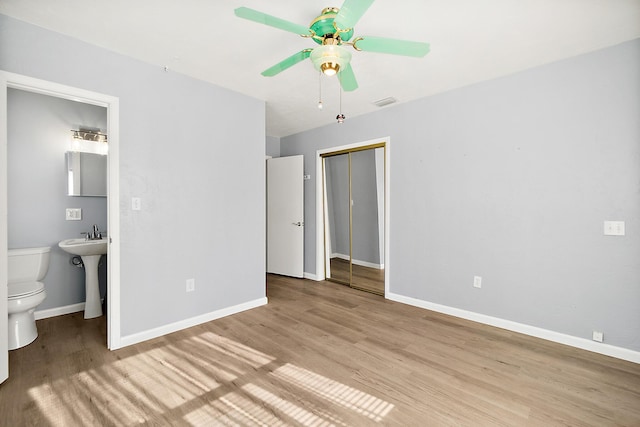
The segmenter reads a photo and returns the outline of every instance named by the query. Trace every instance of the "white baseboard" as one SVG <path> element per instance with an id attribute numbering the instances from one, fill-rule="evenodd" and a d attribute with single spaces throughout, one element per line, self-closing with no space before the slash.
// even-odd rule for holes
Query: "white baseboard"
<path id="1" fill-rule="evenodd" d="M 304 272 L 303 275 L 304 278 L 307 279 L 315 281 L 321 281 L 317 278 L 319 277 L 315 274 L 310 273 L 306 272 Z"/>
<path id="2" fill-rule="evenodd" d="M 267 298 L 263 297 L 255 300 L 222 309 L 187 319 L 176 322 L 156 328 L 141 332 L 121 337 L 118 348 L 121 348 L 165 335 L 217 319 L 261 306 L 267 304 Z"/>
<path id="3" fill-rule="evenodd" d="M 449 315 L 508 330 L 566 345 L 636 363 L 640 363 L 640 352 L 569 335 L 532 326 L 460 309 L 442 305 L 397 294 L 391 293 L 387 293 L 386 298 L 390 300 Z"/>
<path id="4" fill-rule="evenodd" d="M 48 309 L 40 310 L 34 312 L 35 319 L 38 320 L 69 314 L 84 311 L 85 303 L 79 303 L 65 306 Z"/>
<path id="5" fill-rule="evenodd" d="M 353 258 L 352 263 L 356 265 L 367 267 L 378 269 L 384 269 L 384 264 L 378 264 L 360 260 L 354 259 Z M 346 261 L 349 261 L 350 259 L 349 255 L 342 254 L 338 253 L 333 253 L 335 254 L 331 254 L 331 258 L 338 258 L 342 259 Z"/>

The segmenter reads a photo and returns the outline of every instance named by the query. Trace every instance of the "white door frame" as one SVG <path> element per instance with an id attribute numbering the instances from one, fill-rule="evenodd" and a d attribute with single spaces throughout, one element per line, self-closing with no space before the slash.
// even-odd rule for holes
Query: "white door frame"
<path id="1" fill-rule="evenodd" d="M 0 168 L 3 172 L 0 178 L 0 283 L 7 284 L 6 272 L 8 243 L 7 224 L 8 208 L 7 203 L 7 148 L 8 144 L 7 123 L 7 89 L 12 88 L 84 103 L 107 108 L 107 133 L 109 137 L 108 170 L 108 200 L 107 227 L 109 240 L 108 251 L 107 298 L 107 347 L 113 350 L 121 347 L 120 302 L 120 259 L 119 164 L 119 98 L 103 94 L 0 70 L 0 142 Z M 7 304 L 6 286 L 2 286 L 5 296 L 0 295 L 0 319 L 0 325 L 6 330 Z M 0 372 L 7 356 L 6 352 L 0 349 Z"/>
<path id="2" fill-rule="evenodd" d="M 322 155 L 327 153 L 367 146 L 383 142 L 385 143 L 385 163 L 384 182 L 385 194 L 384 217 L 385 282 L 385 295 L 389 295 L 390 247 L 389 243 L 390 223 L 390 160 L 391 144 L 390 137 L 383 137 L 361 142 L 318 150 L 316 153 L 316 276 L 316 280 L 320 281 L 325 280 L 325 238 L 324 215 L 324 182 L 322 162 L 323 160 Z"/>

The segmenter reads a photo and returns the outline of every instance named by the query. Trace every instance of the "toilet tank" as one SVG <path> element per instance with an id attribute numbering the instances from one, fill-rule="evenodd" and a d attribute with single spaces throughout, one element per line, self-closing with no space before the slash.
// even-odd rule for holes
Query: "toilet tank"
<path id="1" fill-rule="evenodd" d="M 42 280 L 45 276 L 49 267 L 50 251 L 51 247 L 39 247 L 35 248 L 8 249 L 8 283 L 14 283 L 38 281 Z"/>

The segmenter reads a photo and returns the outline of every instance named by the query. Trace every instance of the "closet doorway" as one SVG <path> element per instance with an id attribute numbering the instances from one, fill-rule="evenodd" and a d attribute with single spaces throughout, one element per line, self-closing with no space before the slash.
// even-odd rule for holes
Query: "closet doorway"
<path id="1" fill-rule="evenodd" d="M 385 238 L 385 142 L 374 144 L 321 154 L 323 183 L 325 246 L 325 278 L 354 288 L 380 295 L 385 294 Z"/>

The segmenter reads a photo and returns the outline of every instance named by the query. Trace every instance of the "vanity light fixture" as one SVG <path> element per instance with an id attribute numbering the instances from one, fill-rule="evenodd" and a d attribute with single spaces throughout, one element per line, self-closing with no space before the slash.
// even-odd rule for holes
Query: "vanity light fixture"
<path id="1" fill-rule="evenodd" d="M 80 129 L 78 130 L 71 130 L 73 139 L 78 140 L 87 141 L 100 142 L 107 143 L 107 135 L 97 131 Z"/>

